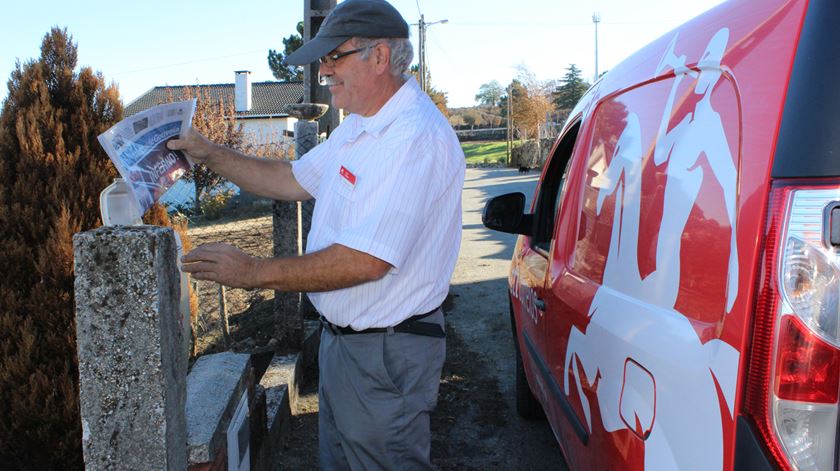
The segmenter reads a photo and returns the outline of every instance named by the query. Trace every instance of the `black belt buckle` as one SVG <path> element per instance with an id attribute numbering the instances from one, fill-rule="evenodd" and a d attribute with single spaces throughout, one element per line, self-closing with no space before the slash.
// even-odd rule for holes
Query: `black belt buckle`
<path id="1" fill-rule="evenodd" d="M 414 321 L 416 322 L 405 323 L 394 327 L 394 331 L 397 332 L 406 333 L 423 336 L 439 338 L 445 338 L 445 331 L 438 323 Z"/>
<path id="2" fill-rule="evenodd" d="M 409 333 L 411 334 L 439 338 L 445 338 L 445 329 L 440 325 L 433 322 L 423 322 L 421 320 L 432 315 L 437 312 L 440 307 L 426 313 L 410 317 L 393 328 L 395 332 Z"/>

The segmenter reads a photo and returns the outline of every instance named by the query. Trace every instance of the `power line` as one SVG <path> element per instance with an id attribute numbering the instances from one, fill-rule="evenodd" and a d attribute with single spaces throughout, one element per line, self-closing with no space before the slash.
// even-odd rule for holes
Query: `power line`
<path id="1" fill-rule="evenodd" d="M 540 28 L 553 28 L 565 26 L 586 27 L 588 28 L 591 24 L 591 20 L 580 22 L 575 21 L 569 22 L 543 22 L 521 21 L 486 22 L 462 21 L 455 20 L 449 23 L 459 26 L 480 27 L 526 27 L 531 28 L 535 27 Z M 663 23 L 677 21 L 664 19 L 655 21 L 618 21 L 600 22 L 604 25 L 623 26 L 658 25 L 662 25 Z"/>
<path id="2" fill-rule="evenodd" d="M 422 15 L 421 9 L 419 4 L 419 0 L 415 0 L 416 2 L 417 7 L 418 11 L 418 14 Z"/>

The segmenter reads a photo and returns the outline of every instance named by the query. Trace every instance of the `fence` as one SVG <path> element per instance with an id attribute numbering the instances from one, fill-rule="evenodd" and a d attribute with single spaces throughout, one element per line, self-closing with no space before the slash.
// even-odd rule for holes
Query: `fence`
<path id="1" fill-rule="evenodd" d="M 231 243 L 253 255 L 267 257 L 275 254 L 274 247 L 275 235 L 289 238 L 294 247 L 290 252 L 276 252 L 278 256 L 298 255 L 298 228 L 296 223 L 288 218 L 297 219 L 298 204 L 300 208 L 300 218 L 304 226 L 300 230 L 302 238 L 300 244 L 301 252 L 306 244 L 306 235 L 312 216 L 314 206 L 311 202 L 297 203 L 282 203 L 290 206 L 291 214 L 282 214 L 274 221 L 274 202 L 248 211 L 249 218 L 226 223 L 224 228 L 210 235 L 205 231 L 193 237 L 192 244 L 199 244 L 219 242 Z M 200 308 L 193 319 L 193 330 L 197 339 L 205 339 L 197 348 L 199 353 L 220 347 L 229 348 L 236 343 L 229 336 L 227 312 L 234 316 L 256 306 L 262 309 L 264 300 L 272 304 L 270 290 L 264 289 L 249 290 L 237 289 L 226 289 L 217 283 L 192 280 L 192 291 L 198 295 Z M 307 296 L 291 295 L 302 304 L 304 317 L 315 311 Z M 286 233 L 274 234 L 275 222 L 282 227 L 290 230 Z M 275 319 L 286 309 L 281 307 Z M 262 322 L 268 322 L 260 316 Z"/>
<path id="2" fill-rule="evenodd" d="M 479 141 L 477 140 L 485 141 L 504 140 L 506 137 L 507 129 L 503 127 L 498 128 L 492 128 L 458 129 L 455 132 L 460 142 L 473 141 Z"/>

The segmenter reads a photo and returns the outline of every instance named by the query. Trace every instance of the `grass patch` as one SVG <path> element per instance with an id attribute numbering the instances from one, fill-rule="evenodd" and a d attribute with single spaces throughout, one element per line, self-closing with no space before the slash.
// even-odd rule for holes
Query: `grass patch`
<path id="1" fill-rule="evenodd" d="M 506 161 L 506 141 L 477 141 L 475 142 L 468 142 L 460 143 L 466 158 L 466 163 L 488 163 L 493 162 Z"/>

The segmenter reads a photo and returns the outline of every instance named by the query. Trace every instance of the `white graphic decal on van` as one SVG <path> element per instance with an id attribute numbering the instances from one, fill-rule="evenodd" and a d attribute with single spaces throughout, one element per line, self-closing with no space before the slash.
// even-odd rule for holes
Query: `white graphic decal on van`
<path id="1" fill-rule="evenodd" d="M 656 253 L 657 270 L 648 281 L 667 294 L 670 306 L 676 301 L 680 274 L 680 257 L 671 255 L 680 253 L 681 236 L 695 202 L 704 177 L 703 168 L 696 165 L 700 156 L 705 155 L 713 174 L 721 186 L 731 230 L 727 288 L 726 311 L 731 311 L 738 291 L 738 262 L 736 236 L 735 204 L 737 171 L 734 164 L 720 115 L 712 107 L 711 100 L 712 90 L 721 77 L 720 61 L 725 49 L 729 34 L 728 29 L 722 29 L 712 38 L 698 64 L 700 71 L 694 92 L 702 97 L 692 112 L 687 114 L 681 122 L 666 132 L 673 108 L 677 87 L 686 76 L 696 77 L 697 73 L 685 67 L 686 56 L 677 57 L 674 53 L 677 35 L 672 41 L 656 72 L 657 76 L 669 68 L 674 69 L 675 77 L 661 122 L 654 152 L 654 163 L 661 166 L 667 159 L 667 181 L 665 189 L 663 216 Z M 665 233 L 674 237 L 662 237 Z"/>
<path id="2" fill-rule="evenodd" d="M 726 291 L 726 311 L 730 312 L 738 291 L 738 271 L 735 211 L 736 171 L 720 115 L 711 107 L 711 91 L 721 77 L 720 64 L 729 36 L 728 28 L 715 33 L 698 64 L 699 73 L 686 67 L 686 56 L 675 56 L 676 35 L 657 70 L 657 75 L 672 67 L 676 76 L 662 119 L 654 155 L 656 165 L 667 163 L 663 214 L 656 253 L 656 270 L 643 279 L 640 274 L 638 253 L 643 149 L 639 116 L 629 112 L 626 126 L 618 140 L 610 163 L 600 180 L 596 211 L 600 214 L 605 198 L 615 193 L 615 213 L 602 284 L 591 303 L 586 331 L 572 327 L 565 357 L 564 391 L 570 395 L 569 368 L 574 376 L 588 429 L 592 430 L 591 407 L 582 387 L 580 367 L 595 391 L 604 429 L 608 432 L 629 429 L 645 441 L 645 469 L 721 469 L 723 465 L 723 428 L 719 390 L 732 416 L 739 351 L 717 338 L 703 344 L 688 318 L 674 308 L 680 284 L 680 241 L 704 177 L 702 168 L 696 165 L 700 155 L 705 153 L 714 176 L 722 188 L 732 234 Z M 702 96 L 692 113 L 666 133 L 677 88 L 686 75 L 698 78 L 694 92 Z"/>

